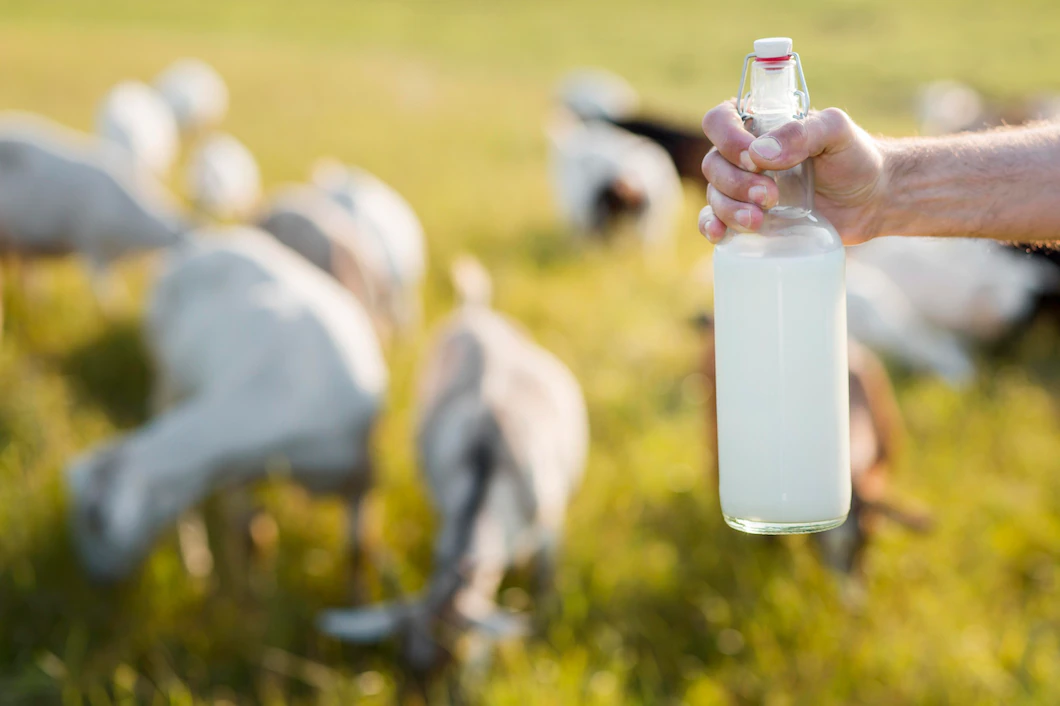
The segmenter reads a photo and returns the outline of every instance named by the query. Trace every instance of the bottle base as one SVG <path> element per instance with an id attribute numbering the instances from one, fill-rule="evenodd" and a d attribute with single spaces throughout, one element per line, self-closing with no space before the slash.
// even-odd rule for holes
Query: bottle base
<path id="1" fill-rule="evenodd" d="M 760 535 L 810 534 L 835 528 L 843 524 L 847 519 L 846 515 L 838 518 L 819 521 L 790 523 L 770 522 L 744 519 L 723 514 L 725 522 L 732 528 L 745 533 Z"/>

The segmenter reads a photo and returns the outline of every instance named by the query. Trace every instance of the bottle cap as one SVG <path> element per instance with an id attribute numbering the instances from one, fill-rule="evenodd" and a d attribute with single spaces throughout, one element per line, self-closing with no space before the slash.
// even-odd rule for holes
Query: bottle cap
<path id="1" fill-rule="evenodd" d="M 757 59 L 778 59 L 787 58 L 792 52 L 792 39 L 788 37 L 774 37 L 755 40 L 754 45 L 754 52 Z"/>

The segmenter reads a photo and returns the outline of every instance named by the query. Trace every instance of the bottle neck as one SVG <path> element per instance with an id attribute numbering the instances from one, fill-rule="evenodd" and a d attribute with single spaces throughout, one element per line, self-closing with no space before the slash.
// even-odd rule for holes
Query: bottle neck
<path id="1" fill-rule="evenodd" d="M 793 58 L 778 60 L 757 60 L 753 62 L 751 74 L 751 93 L 748 111 L 752 114 L 751 131 L 755 136 L 760 136 L 795 120 L 801 108 L 797 93 L 796 65 Z M 814 208 L 813 198 L 814 190 L 812 164 L 808 161 L 787 170 L 764 172 L 778 184 L 779 196 L 777 205 L 768 212 L 768 216 L 785 217 L 796 217 L 804 215 Z"/>

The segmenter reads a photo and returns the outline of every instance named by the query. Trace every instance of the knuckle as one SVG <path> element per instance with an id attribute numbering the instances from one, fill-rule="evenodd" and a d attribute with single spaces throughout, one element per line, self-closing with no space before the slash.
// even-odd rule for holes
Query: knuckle
<path id="1" fill-rule="evenodd" d="M 788 123 L 780 128 L 782 134 L 780 135 L 782 144 L 800 144 L 805 141 L 807 133 L 805 122 L 801 120 L 797 120 Z"/>
<path id="2" fill-rule="evenodd" d="M 706 176 L 708 183 L 719 184 L 724 184 L 731 180 L 730 175 L 732 167 L 724 155 L 716 150 L 712 150 L 704 160 L 704 175 Z"/>
<path id="3" fill-rule="evenodd" d="M 841 109 L 836 107 L 829 107 L 820 112 L 820 117 L 826 121 L 838 125 L 843 125 L 849 123 L 850 119 L 847 113 Z"/>
<path id="4" fill-rule="evenodd" d="M 730 168 L 719 180 L 720 185 L 726 194 L 736 198 L 741 198 L 745 197 L 749 190 L 756 182 L 755 178 L 750 174 L 734 168 Z"/>
<path id="5" fill-rule="evenodd" d="M 753 138 L 748 133 L 746 139 L 737 130 L 726 130 L 723 134 L 719 135 L 717 140 L 714 141 L 717 148 L 723 153 L 733 155 L 737 155 L 744 150 Z"/>
<path id="6" fill-rule="evenodd" d="M 735 113 L 735 99 L 731 99 L 722 103 L 707 111 L 702 121 L 702 126 L 705 133 L 709 133 L 724 125 L 731 120 L 731 116 Z"/>
<path id="7" fill-rule="evenodd" d="M 727 103 L 710 110 L 704 117 L 703 123 L 704 133 L 714 147 L 727 157 L 733 157 L 739 154 L 753 140 L 753 136 L 745 130 L 736 115 L 734 107 Z"/>
<path id="8" fill-rule="evenodd" d="M 707 200 L 710 206 L 717 212 L 721 202 L 720 196 L 716 189 L 712 186 L 708 186 L 707 195 Z"/>
<path id="9" fill-rule="evenodd" d="M 733 211 L 733 200 L 721 192 L 716 189 L 711 189 L 708 194 L 708 203 L 719 217 L 727 218 Z"/>
<path id="10" fill-rule="evenodd" d="M 701 165 L 701 169 L 708 182 L 712 180 L 712 176 L 716 158 L 718 154 L 716 147 L 710 150 L 704 157 Z"/>
<path id="11" fill-rule="evenodd" d="M 708 111 L 704 116 L 702 122 L 702 127 L 705 134 L 709 137 L 716 131 L 721 113 L 722 106 L 718 106 Z"/>
<path id="12" fill-rule="evenodd" d="M 839 135 L 845 136 L 853 133 L 853 121 L 846 112 L 839 108 L 831 107 L 821 111 L 819 117 L 829 132 Z"/>

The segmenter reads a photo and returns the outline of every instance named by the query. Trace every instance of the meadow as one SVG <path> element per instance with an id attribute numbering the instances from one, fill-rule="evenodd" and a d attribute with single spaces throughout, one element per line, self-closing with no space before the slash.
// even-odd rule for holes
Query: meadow
<path id="1" fill-rule="evenodd" d="M 403 591 L 418 590 L 429 570 L 433 517 L 415 468 L 411 405 L 417 362 L 434 323 L 452 306 L 446 265 L 457 252 L 474 252 L 494 273 L 496 307 L 518 319 L 573 369 L 587 392 L 593 445 L 585 482 L 569 512 L 568 536 L 557 581 L 561 605 L 528 641 L 502 645 L 488 673 L 469 686 L 472 701 L 493 704 L 1060 704 L 1060 335 L 1040 326 L 1010 356 L 983 360 L 977 381 L 962 391 L 894 370 L 909 439 L 894 479 L 894 494 L 934 513 L 936 529 L 924 537 L 887 527 L 868 553 L 862 602 L 844 600 L 843 583 L 821 567 L 805 537 L 768 541 L 731 532 L 720 519 L 706 442 L 697 335 L 688 320 L 710 304 L 709 247 L 694 227 L 704 194 L 691 190 L 673 252 L 646 259 L 638 246 L 576 247 L 556 217 L 549 191 L 543 130 L 556 81 L 568 68 L 596 64 L 625 75 L 647 103 L 694 124 L 706 109 L 735 92 L 741 60 L 755 37 L 789 34 L 803 57 L 815 106 L 843 106 L 870 131 L 908 135 L 918 83 L 957 77 L 996 97 L 1060 88 L 1060 6 L 1050 1 L 806 0 L 802 3 L 642 2 L 385 2 L 381 0 L 185 0 L 169 3 L 134 0 L 0 0 L 0 95 L 3 107 L 36 111 L 88 130 L 97 98 L 122 77 L 148 79 L 176 56 L 200 56 L 228 79 L 233 105 L 225 127 L 255 151 L 269 186 L 305 179 L 313 159 L 329 154 L 371 170 L 403 192 L 420 214 L 429 238 L 431 272 L 424 293 L 427 330 L 390 350 L 390 404 L 376 441 L 380 480 L 369 507 L 371 529 Z M 109 316 L 93 301 L 83 268 L 69 260 L 35 267 L 28 290 L 6 278 L 0 364 L 0 704 L 389 704 L 399 688 L 393 647 L 343 647 L 313 631 L 314 614 L 349 600 L 342 507 L 277 479 L 254 492 L 276 521 L 277 539 L 239 571 L 223 564 L 207 579 L 186 573 L 170 532 L 134 579 L 120 586 L 94 586 L 82 576 L 68 541 L 62 468 L 76 453 L 146 419 L 151 372 L 140 343 L 139 322 L 154 263 L 147 259 L 119 268 L 127 291 Z M 513 608 L 533 603 L 517 576 L 501 596 Z M 370 575 L 377 596 L 392 596 L 393 587 Z"/>

